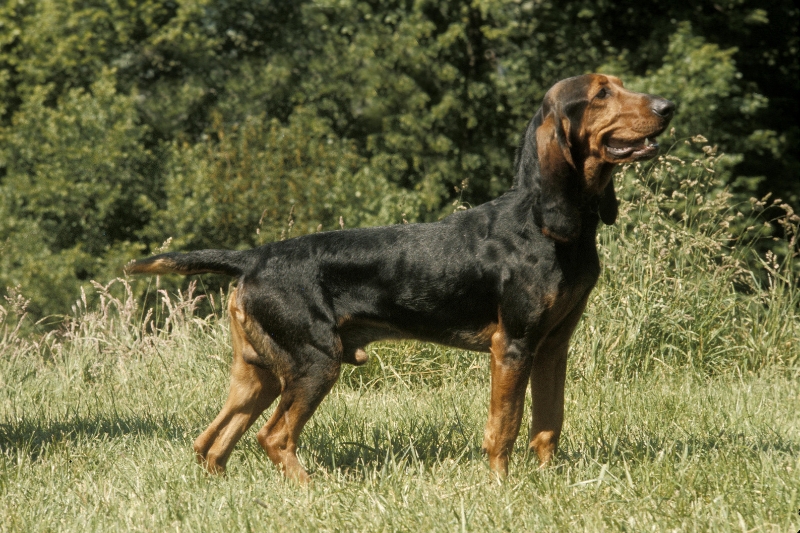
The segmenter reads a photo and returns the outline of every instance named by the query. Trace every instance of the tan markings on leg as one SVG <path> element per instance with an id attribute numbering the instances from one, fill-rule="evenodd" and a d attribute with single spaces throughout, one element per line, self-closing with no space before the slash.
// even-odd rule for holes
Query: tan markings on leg
<path id="1" fill-rule="evenodd" d="M 241 324 L 244 319 L 244 313 L 235 305 L 235 290 L 230 297 L 229 309 L 231 318 L 231 334 L 233 342 L 233 359 L 229 395 L 223 408 L 213 422 L 195 441 L 193 446 L 198 460 L 209 472 L 216 473 L 224 472 L 227 461 L 235 445 L 244 433 L 281 392 L 280 380 L 269 370 L 247 363 L 245 359 L 258 355 L 246 336 Z"/>
<path id="2" fill-rule="evenodd" d="M 553 431 L 546 430 L 544 431 L 539 431 L 531 441 L 530 446 L 536 453 L 540 461 L 540 465 L 543 466 L 552 459 L 555 453 L 560 435 Z"/>
<path id="3" fill-rule="evenodd" d="M 569 340 L 584 310 L 588 296 L 588 293 L 549 334 L 540 344 L 535 354 L 530 375 L 532 398 L 532 415 L 530 437 L 530 447 L 537 455 L 542 466 L 551 460 L 557 449 L 564 418 L 564 391 Z"/>
<path id="4" fill-rule="evenodd" d="M 551 460 L 556 451 L 563 423 L 564 397 L 564 384 L 566 371 L 567 351 L 566 343 L 556 346 L 545 340 L 537 353 L 531 374 L 532 406 L 531 436 L 530 447 L 536 453 L 541 465 Z"/>
<path id="5" fill-rule="evenodd" d="M 501 477 L 507 476 L 509 457 L 520 428 L 528 377 L 530 373 L 531 358 L 518 346 L 512 346 L 507 338 L 501 322 L 492 336 L 491 349 L 491 399 L 488 419 L 483 440 L 483 448 L 488 455 L 490 468 Z"/>
<path id="6" fill-rule="evenodd" d="M 339 369 L 338 365 L 332 365 L 319 371 L 312 371 L 305 375 L 288 383 L 281 397 L 279 404 L 269 420 L 257 435 L 258 441 L 269 457 L 284 473 L 287 478 L 304 484 L 311 479 L 300 463 L 296 455 L 298 439 L 304 426 L 338 377 Z"/>

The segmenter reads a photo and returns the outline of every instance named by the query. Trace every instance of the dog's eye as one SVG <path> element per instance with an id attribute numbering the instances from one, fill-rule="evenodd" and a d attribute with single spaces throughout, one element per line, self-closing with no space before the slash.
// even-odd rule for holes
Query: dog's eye
<path id="1" fill-rule="evenodd" d="M 602 99 L 606 98 L 609 94 L 608 90 L 605 88 L 601 88 L 599 92 L 596 94 L 596 98 L 601 99 Z"/>

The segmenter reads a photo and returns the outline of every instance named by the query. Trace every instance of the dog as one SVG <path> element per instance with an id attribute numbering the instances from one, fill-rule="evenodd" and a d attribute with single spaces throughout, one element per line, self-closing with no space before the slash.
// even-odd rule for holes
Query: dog
<path id="1" fill-rule="evenodd" d="M 287 478 L 306 483 L 310 478 L 296 456 L 299 433 L 338 378 L 342 363 L 358 365 L 367 362 L 366 345 L 377 340 L 411 338 L 491 354 L 491 401 L 482 445 L 491 469 L 501 477 L 507 476 L 509 457 L 519 432 L 528 381 L 532 392 L 532 416 L 529 445 L 543 465 L 554 456 L 562 429 L 568 344 L 600 273 L 595 234 L 600 220 L 613 225 L 618 214 L 612 172 L 617 164 L 653 158 L 659 150 L 655 138 L 667 128 L 676 106 L 662 97 L 628 91 L 617 77 L 590 73 L 557 82 L 546 94 L 541 107 L 529 123 L 517 151 L 512 189 L 492 201 L 432 223 L 408 224 L 315 233 L 242 251 L 204 250 L 185 253 L 165 253 L 131 263 L 126 271 L 133 274 L 223 274 L 239 279 L 229 298 L 233 357 L 229 397 L 217 417 L 193 444 L 198 459 L 211 473 L 223 472 L 231 452 L 240 437 L 279 396 L 278 407 L 257 435 L 258 442 Z"/>

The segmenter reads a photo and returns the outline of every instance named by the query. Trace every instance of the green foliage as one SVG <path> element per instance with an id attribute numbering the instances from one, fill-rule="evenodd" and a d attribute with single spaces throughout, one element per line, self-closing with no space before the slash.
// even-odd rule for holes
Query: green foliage
<path id="1" fill-rule="evenodd" d="M 607 68 L 633 87 L 676 99 L 680 110 L 674 124 L 680 138 L 703 134 L 729 156 L 715 170 L 741 199 L 768 188 L 794 203 L 798 188 L 787 176 L 798 137 L 774 106 L 786 108 L 783 88 L 797 70 L 796 37 L 787 33 L 788 48 L 767 30 L 787 27 L 798 15 L 784 0 L 771 0 L 755 11 L 743 3 L 645 6 L 630 1 L 520 2 L 515 0 L 420 2 L 310 0 L 302 2 L 188 0 L 124 2 L 113 0 L 11 0 L 0 7 L 0 288 L 18 286 L 32 298 L 31 311 L 37 317 L 66 311 L 90 278 L 109 278 L 126 260 L 173 237 L 176 247 L 243 247 L 292 234 L 335 228 L 341 215 L 347 227 L 440 218 L 453 210 L 452 202 L 474 205 L 499 195 L 510 183 L 514 151 L 525 125 L 552 83 L 564 77 Z M 682 157 L 697 153 L 679 144 L 674 154 Z M 760 52 L 775 68 L 759 67 Z M 716 32 L 720 19 L 726 22 L 725 33 Z"/>
<path id="2" fill-rule="evenodd" d="M 119 268 L 120 253 L 134 241 L 155 207 L 148 195 L 154 184 L 147 171 L 152 162 L 151 155 L 142 145 L 143 128 L 137 124 L 132 98 L 116 93 L 114 71 L 104 71 L 102 78 L 92 84 L 89 91 L 72 88 L 51 107 L 44 104 L 51 95 L 46 85 L 37 87 L 14 115 L 12 127 L 0 133 L 0 157 L 6 174 L 0 188 L 0 265 L 0 283 L 4 286 L 22 285 L 33 297 L 32 310 L 39 315 L 67 309 L 76 297 L 78 281 L 94 277 L 105 277 Z"/>
<path id="3" fill-rule="evenodd" d="M 405 200 L 411 196 L 372 173 L 350 142 L 337 139 L 324 120 L 298 109 L 284 126 L 277 119 L 267 120 L 262 116 L 247 119 L 244 123 L 227 127 L 219 121 L 214 135 L 218 141 L 214 143 L 204 140 L 194 145 L 173 143 L 169 166 L 165 171 L 166 206 L 155 217 L 145 234 L 152 234 L 155 243 L 166 234 L 175 236 L 173 245 L 180 249 L 254 246 L 289 236 L 339 228 L 339 221 L 348 226 L 374 225 L 390 221 L 402 222 L 403 208 L 413 212 L 415 205 Z"/>

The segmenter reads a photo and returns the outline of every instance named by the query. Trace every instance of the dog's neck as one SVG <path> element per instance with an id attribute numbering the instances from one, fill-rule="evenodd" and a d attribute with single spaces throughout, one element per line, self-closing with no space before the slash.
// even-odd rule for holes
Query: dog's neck
<path id="1" fill-rule="evenodd" d="M 570 144 L 561 139 L 559 131 L 555 131 L 550 116 L 543 125 L 541 109 L 529 124 L 518 150 L 515 162 L 515 177 L 512 191 L 521 197 L 529 208 L 534 221 L 543 234 L 560 243 L 568 243 L 583 235 L 595 234 L 599 219 L 611 225 L 617 217 L 616 199 L 613 193 L 612 174 L 614 166 L 589 153 L 584 143 L 575 142 Z"/>
<path id="2" fill-rule="evenodd" d="M 593 196 L 598 197 L 602 195 L 612 176 L 616 164 L 607 162 L 598 156 L 592 155 L 581 157 L 579 167 L 582 172 L 581 179 L 584 186 L 584 196 Z"/>

